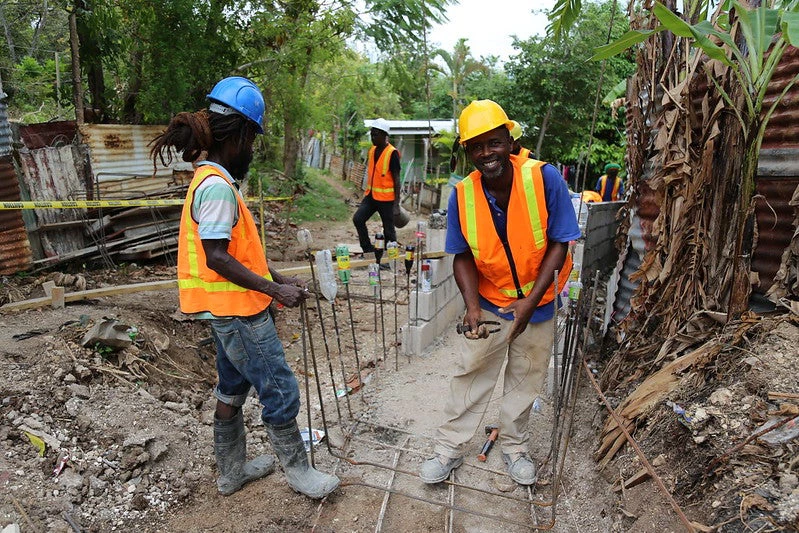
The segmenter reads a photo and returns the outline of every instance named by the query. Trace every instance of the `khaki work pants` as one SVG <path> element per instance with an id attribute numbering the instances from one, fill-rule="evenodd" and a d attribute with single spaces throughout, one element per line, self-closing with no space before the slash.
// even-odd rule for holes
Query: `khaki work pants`
<path id="1" fill-rule="evenodd" d="M 449 458 L 462 457 L 464 453 L 464 446 L 472 437 L 480 424 L 487 409 L 489 401 L 500 401 L 498 444 L 504 453 L 527 452 L 529 417 L 533 402 L 540 392 L 546 377 L 554 337 L 552 320 L 531 324 L 508 346 L 507 339 L 512 323 L 483 310 L 481 320 L 498 320 L 501 324 L 499 332 L 491 334 L 485 339 L 471 340 L 461 336 L 458 347 L 460 356 L 450 384 L 450 391 L 444 413 L 445 421 L 438 429 L 436 440 L 435 453 Z M 504 362 L 508 358 L 504 373 L 501 398 L 491 398 Z"/>

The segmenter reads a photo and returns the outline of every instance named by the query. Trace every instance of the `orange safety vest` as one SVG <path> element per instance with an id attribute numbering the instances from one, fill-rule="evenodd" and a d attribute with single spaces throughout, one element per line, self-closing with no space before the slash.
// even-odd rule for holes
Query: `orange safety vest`
<path id="1" fill-rule="evenodd" d="M 617 176 L 614 181 L 613 188 L 611 192 L 611 201 L 618 201 L 618 195 L 621 179 Z M 601 186 L 601 190 L 598 192 L 604 201 L 605 196 L 605 192 L 608 179 L 608 175 L 604 175 L 600 177 Z"/>
<path id="2" fill-rule="evenodd" d="M 500 308 L 530 294 L 535 283 L 541 263 L 547 250 L 548 242 L 546 233 L 548 216 L 543 179 L 541 168 L 546 163 L 532 159 L 521 159 L 516 156 L 511 156 L 514 171 L 513 182 L 507 212 L 507 238 L 509 251 L 517 274 L 518 284 L 514 281 L 510 260 L 494 226 L 490 205 L 483 190 L 480 171 L 475 171 L 456 185 L 461 230 L 471 249 L 478 271 L 478 293 Z M 558 277 L 559 290 L 564 287 L 572 267 L 571 257 L 568 253 Z M 554 282 L 540 300 L 539 306 L 552 302 L 554 298 Z"/>
<path id="3" fill-rule="evenodd" d="M 241 196 L 220 170 L 212 165 L 204 165 L 197 168 L 188 189 L 182 213 L 178 243 L 178 263 L 177 268 L 180 308 L 185 313 L 209 312 L 217 317 L 234 316 L 252 316 L 266 309 L 272 300 L 271 296 L 257 291 L 246 289 L 227 280 L 207 266 L 205 252 L 199 237 L 198 222 L 193 218 L 191 210 L 196 189 L 208 176 L 219 176 L 226 180 L 236 194 L 239 217 L 232 230 L 228 253 L 250 270 L 261 276 L 272 279 L 254 220 Z"/>
<path id="4" fill-rule="evenodd" d="M 368 176 L 367 187 L 364 194 L 365 197 L 371 192 L 375 201 L 393 201 L 395 198 L 394 181 L 394 177 L 389 168 L 390 159 L 392 154 L 396 149 L 389 143 L 383 150 L 376 162 L 374 160 L 374 155 L 376 151 L 376 146 L 372 146 L 369 151 L 367 166 Z"/>
<path id="5" fill-rule="evenodd" d="M 519 157 L 523 159 L 527 159 L 531 158 L 532 153 L 530 152 L 532 151 L 524 147 L 521 147 L 520 151 L 517 157 Z"/>

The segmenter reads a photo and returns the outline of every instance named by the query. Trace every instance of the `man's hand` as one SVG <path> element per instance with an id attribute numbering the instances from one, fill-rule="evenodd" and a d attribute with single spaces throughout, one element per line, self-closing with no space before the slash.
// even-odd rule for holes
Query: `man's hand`
<path id="1" fill-rule="evenodd" d="M 502 313 L 511 313 L 514 317 L 514 321 L 509 332 L 508 339 L 509 344 L 525 330 L 536 307 L 530 298 L 524 298 L 515 301 L 503 308 L 498 309 Z"/>
<path id="2" fill-rule="evenodd" d="M 299 278 L 290 276 L 283 276 L 281 282 L 283 284 L 291 285 L 292 286 L 297 287 L 304 290 L 307 289 L 307 282 Z"/>
<path id="3" fill-rule="evenodd" d="M 279 284 L 276 291 L 274 292 L 273 297 L 279 302 L 285 306 L 291 308 L 299 306 L 301 302 L 305 300 L 308 296 L 307 290 L 298 286 L 286 283 L 287 284 Z"/>
<path id="4" fill-rule="evenodd" d="M 475 311 L 467 311 L 466 315 L 464 316 L 463 323 L 470 327 L 469 331 L 464 332 L 464 336 L 469 339 L 474 340 L 482 338 L 487 338 L 489 334 L 488 328 L 484 325 L 477 325 L 481 318 L 481 312 L 479 308 Z"/>
<path id="5" fill-rule="evenodd" d="M 401 214 L 401 210 L 400 205 L 399 203 L 394 203 L 393 206 L 393 216 L 396 217 L 397 217 Z"/>

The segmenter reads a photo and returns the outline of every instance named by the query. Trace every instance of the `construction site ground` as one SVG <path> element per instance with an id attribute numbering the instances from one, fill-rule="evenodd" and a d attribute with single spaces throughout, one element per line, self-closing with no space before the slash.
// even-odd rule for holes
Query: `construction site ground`
<path id="1" fill-rule="evenodd" d="M 424 485 L 414 474 L 429 454 L 448 390 L 448 378 L 463 341 L 451 327 L 420 356 L 395 356 L 393 272 L 383 272 L 386 350 L 384 359 L 381 331 L 375 334 L 374 307 L 364 268 L 354 271 L 350 300 L 364 387 L 335 402 L 330 374 L 340 390 L 342 378 L 330 303 L 320 302 L 332 362 L 328 362 L 315 300 L 307 301 L 311 336 L 304 336 L 298 309 L 279 309 L 276 322 L 286 355 L 300 382 L 303 409 L 298 419 L 301 428 L 308 425 L 305 407 L 310 404 L 313 428 L 323 429 L 322 405 L 333 453 L 322 443 L 313 449 L 317 468 L 340 475 L 343 485 L 324 501 L 313 501 L 290 490 L 280 470 L 226 498 L 217 493 L 213 441 L 214 346 L 201 342 L 210 336 L 208 326 L 178 314 L 176 290 L 124 294 L 69 304 L 63 309 L 43 308 L 0 316 L 0 527 L 17 523 L 22 531 L 53 531 L 319 532 L 528 531 L 551 522 L 551 508 L 528 503 L 551 501 L 553 486 L 545 468 L 531 495 L 506 476 L 500 450 L 493 450 L 484 464 L 475 459 L 486 437 L 478 427 L 463 466 L 456 471 L 455 484 Z M 746 531 L 757 518 L 796 511 L 796 441 L 770 447 L 753 442 L 750 449 L 735 455 L 731 467 L 709 483 L 697 482 L 707 457 L 694 454 L 702 429 L 689 430 L 664 406 L 657 427 L 642 428 L 644 450 L 688 517 L 717 531 Z M 622 490 L 618 480 L 632 478 L 643 467 L 627 445 L 609 467 L 599 471 L 593 457 L 607 412 L 582 378 L 552 528 L 556 532 L 677 532 L 685 529 L 652 479 Z M 795 322 L 777 322 L 749 347 L 749 362 L 729 370 L 723 403 L 714 403 L 717 422 L 734 420 L 728 431 L 709 433 L 714 449 L 729 449 L 754 430 L 754 400 L 771 390 L 798 393 L 796 350 L 799 339 Z M 80 271 L 88 288 L 175 278 L 174 267 L 159 265 L 128 265 L 113 271 Z M 117 351 L 80 345 L 86 331 L 106 316 L 137 329 L 133 346 Z M 544 394 L 541 411 L 531 415 L 532 455 L 543 462 L 551 445 L 552 403 Z M 350 221 L 308 223 L 317 247 L 357 241 Z M 355 354 L 345 294 L 339 286 L 337 318 L 346 377 L 355 376 Z M 271 452 L 254 396 L 244 405 L 249 455 Z M 42 283 L 54 277 L 52 272 L 4 279 L 4 292 L 16 299 L 43 296 Z M 404 270 L 398 277 L 397 309 L 400 326 L 408 320 Z M 301 252 L 290 245 L 287 262 L 272 261 L 277 269 L 306 265 Z M 497 393 L 486 411 L 485 425 L 496 420 Z M 318 366 L 306 369 L 304 355 L 309 353 L 312 340 Z M 399 240 L 413 240 L 413 222 L 399 234 Z M 319 377 L 323 403 L 315 388 Z M 306 396 L 305 375 L 311 378 Z M 591 364 L 601 370 L 601 359 Z"/>

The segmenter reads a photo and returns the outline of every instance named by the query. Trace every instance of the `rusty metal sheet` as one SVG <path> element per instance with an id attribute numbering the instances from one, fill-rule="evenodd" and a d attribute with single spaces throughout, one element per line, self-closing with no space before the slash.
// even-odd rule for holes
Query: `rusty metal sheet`
<path id="1" fill-rule="evenodd" d="M 793 223 L 793 207 L 788 205 L 794 191 L 799 184 L 799 171 L 794 177 L 786 178 L 772 178 L 768 179 L 760 178 L 757 183 L 757 194 L 764 196 L 765 200 L 761 199 L 757 201 L 755 213 L 757 222 L 758 234 L 757 245 L 753 252 L 751 270 L 759 273 L 760 285 L 753 287 L 754 292 L 765 294 L 773 284 L 775 275 L 779 268 L 784 250 L 788 247 L 795 230 Z"/>
<path id="2" fill-rule="evenodd" d="M 122 186 L 124 192 L 141 193 L 137 186 L 145 183 L 131 177 L 150 178 L 154 176 L 153 162 L 150 156 L 150 142 L 164 130 L 165 126 L 86 124 L 79 126 L 83 141 L 89 146 L 92 177 L 96 187 L 98 183 L 100 193 L 110 187 L 106 182 L 125 181 Z M 165 180 L 161 183 L 168 183 L 175 170 L 192 171 L 192 165 L 183 161 L 173 152 L 173 164 L 169 167 L 165 167 L 158 162 L 155 172 L 155 177 Z"/>
<path id="3" fill-rule="evenodd" d="M 50 122 L 26 125 L 19 126 L 19 136 L 24 146 L 30 150 L 33 150 L 51 146 L 54 147 L 63 146 L 69 144 L 76 144 L 78 140 L 78 130 L 76 121 L 58 121 L 54 122 Z"/>
<path id="4" fill-rule="evenodd" d="M 7 275 L 26 270 L 30 267 L 32 260 L 32 253 L 27 231 L 23 220 L 21 211 L 5 211 L 0 213 L 0 275 Z M 20 200 L 20 192 L 16 173 L 11 156 L 0 157 L 0 199 L 14 201 Z"/>
<path id="5" fill-rule="evenodd" d="M 20 199 L 20 194 L 19 183 L 14 165 L 11 156 L 0 157 L 0 200 L 15 201 Z"/>

